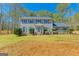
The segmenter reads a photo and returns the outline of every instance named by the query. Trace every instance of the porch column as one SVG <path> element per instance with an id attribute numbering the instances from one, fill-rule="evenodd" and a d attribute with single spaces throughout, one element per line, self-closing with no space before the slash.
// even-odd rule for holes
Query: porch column
<path id="1" fill-rule="evenodd" d="M 29 27 L 27 27 L 27 34 L 29 34 Z"/>
<path id="2" fill-rule="evenodd" d="M 43 26 L 42 28 L 41 26 L 41 32 L 43 35 L 44 30 Z"/>

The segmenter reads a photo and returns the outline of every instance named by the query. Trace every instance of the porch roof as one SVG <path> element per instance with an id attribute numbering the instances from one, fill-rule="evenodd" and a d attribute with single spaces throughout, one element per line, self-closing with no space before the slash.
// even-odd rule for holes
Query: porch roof
<path id="1" fill-rule="evenodd" d="M 61 27 L 65 28 L 70 27 L 70 26 L 64 23 L 60 22 L 57 22 L 53 23 L 53 26 L 56 27 Z"/>

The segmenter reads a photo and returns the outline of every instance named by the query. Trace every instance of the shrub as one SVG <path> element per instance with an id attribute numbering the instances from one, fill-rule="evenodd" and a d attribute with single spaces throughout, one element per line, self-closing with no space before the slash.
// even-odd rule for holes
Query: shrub
<path id="1" fill-rule="evenodd" d="M 30 28 L 30 30 L 29 28 L 30 34 L 34 34 L 34 28 Z"/>
<path id="2" fill-rule="evenodd" d="M 71 35 L 74 30 L 73 28 L 69 28 L 68 31 Z"/>
<path id="3" fill-rule="evenodd" d="M 43 34 L 47 34 L 47 28 L 43 28 Z"/>
<path id="4" fill-rule="evenodd" d="M 79 26 L 76 26 L 76 30 L 79 30 Z"/>
<path id="5" fill-rule="evenodd" d="M 17 36 L 22 36 L 22 29 L 21 28 L 18 28 L 14 29 L 14 34 L 19 35 Z"/>

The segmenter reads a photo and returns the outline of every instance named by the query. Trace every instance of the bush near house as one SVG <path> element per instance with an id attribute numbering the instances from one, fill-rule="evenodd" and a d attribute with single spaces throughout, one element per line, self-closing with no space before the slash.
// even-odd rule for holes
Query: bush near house
<path id="1" fill-rule="evenodd" d="M 22 29 L 20 28 L 15 28 L 14 30 L 14 34 L 19 35 L 17 36 L 22 36 Z"/>
<path id="2" fill-rule="evenodd" d="M 76 30 L 78 30 L 79 32 L 79 26 L 76 26 Z"/>
<path id="3" fill-rule="evenodd" d="M 74 30 L 73 28 L 69 28 L 68 30 L 69 34 L 72 34 Z"/>
<path id="4" fill-rule="evenodd" d="M 47 28 L 43 28 L 43 34 L 49 34 L 47 32 Z"/>

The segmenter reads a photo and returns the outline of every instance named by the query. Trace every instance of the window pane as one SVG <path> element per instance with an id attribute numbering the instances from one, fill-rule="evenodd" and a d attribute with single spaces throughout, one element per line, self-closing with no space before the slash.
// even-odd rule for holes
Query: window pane
<path id="1" fill-rule="evenodd" d="M 25 20 L 25 25 L 27 22 L 27 20 Z"/>
<path id="2" fill-rule="evenodd" d="M 27 20 L 21 20 L 22 24 L 26 24 L 27 22 Z"/>
<path id="3" fill-rule="evenodd" d="M 24 20 L 21 20 L 22 24 L 24 24 Z"/>
<path id="4" fill-rule="evenodd" d="M 28 23 L 34 23 L 34 21 L 32 20 L 28 20 Z"/>
<path id="5" fill-rule="evenodd" d="M 44 20 L 44 23 L 49 23 L 49 21 L 48 20 Z"/>
<path id="6" fill-rule="evenodd" d="M 41 23 L 41 20 L 36 20 L 36 23 Z"/>
<path id="7" fill-rule="evenodd" d="M 27 20 L 24 20 L 24 25 L 26 21 Z"/>

